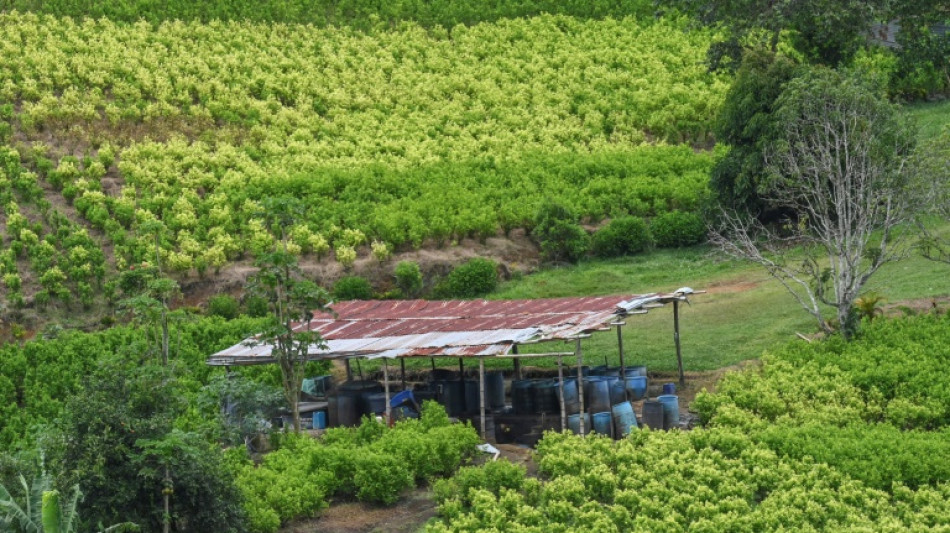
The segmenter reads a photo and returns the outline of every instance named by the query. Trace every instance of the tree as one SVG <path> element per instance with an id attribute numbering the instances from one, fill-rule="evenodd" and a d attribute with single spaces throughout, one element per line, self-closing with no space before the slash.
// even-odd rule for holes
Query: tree
<path id="1" fill-rule="evenodd" d="M 269 230 L 279 238 L 271 252 L 263 254 L 257 260 L 258 272 L 252 276 L 248 289 L 252 294 L 262 297 L 267 301 L 273 321 L 257 338 L 255 342 L 271 347 L 271 355 L 280 367 L 282 386 L 285 398 L 291 408 L 295 430 L 300 432 L 299 399 L 310 351 L 322 349 L 325 345 L 320 333 L 310 329 L 315 311 L 328 312 L 329 296 L 326 291 L 311 281 L 304 279 L 298 265 L 297 258 L 288 248 L 288 231 L 303 214 L 303 204 L 295 198 L 282 197 L 265 199 L 263 206 L 265 210 L 261 214 Z"/>
<path id="2" fill-rule="evenodd" d="M 917 222 L 921 232 L 919 247 L 923 256 L 931 260 L 950 264 L 950 238 L 931 225 L 931 218 L 935 218 L 945 224 L 950 218 L 950 128 L 946 128 L 942 134 L 922 145 L 915 160 L 915 168 L 928 186 L 929 208 L 923 212 Z"/>
<path id="3" fill-rule="evenodd" d="M 791 43 L 807 59 L 831 66 L 846 63 L 866 40 L 866 35 L 874 22 L 887 20 L 890 4 L 887 0 L 775 0 L 771 1 L 751 0 L 659 0 L 698 18 L 699 22 L 724 29 L 726 40 L 710 48 L 710 59 L 713 66 L 727 64 L 729 58 L 738 63 L 744 45 L 765 45 L 773 52 L 777 51 L 783 32 L 787 32 Z"/>
<path id="4" fill-rule="evenodd" d="M 916 136 L 895 105 L 886 101 L 880 91 L 856 75 L 842 74 L 820 67 L 788 83 L 778 102 L 777 119 L 783 126 L 782 136 L 765 151 L 765 163 L 771 177 L 765 198 L 772 205 L 794 213 L 781 228 L 768 227 L 747 214 L 724 208 L 712 231 L 712 241 L 728 254 L 758 263 L 783 284 L 826 333 L 833 329 L 824 316 L 823 304 L 833 307 L 846 339 L 853 333 L 855 300 L 870 277 L 884 264 L 901 259 L 908 253 L 907 233 L 902 227 L 913 218 L 915 208 L 919 206 L 921 188 L 909 163 Z"/>
<path id="5" fill-rule="evenodd" d="M 87 531 L 97 523 L 107 524 L 128 520 L 140 525 L 144 531 L 160 531 L 168 524 L 174 531 L 212 531 L 226 533 L 239 533 L 244 530 L 244 516 L 239 494 L 230 470 L 223 465 L 223 454 L 219 447 L 208 443 L 195 433 L 185 433 L 174 427 L 188 409 L 188 378 L 179 381 L 167 368 L 150 361 L 140 364 L 122 355 L 101 357 L 95 370 L 85 377 L 77 394 L 68 400 L 61 418 L 48 442 L 50 463 L 59 474 L 58 484 L 65 487 L 81 485 L 84 496 L 77 507 L 82 520 L 79 530 Z"/>
<path id="6" fill-rule="evenodd" d="M 746 52 L 741 66 L 720 110 L 714 131 L 717 141 L 729 146 L 729 152 L 716 162 L 711 174 L 710 187 L 715 199 L 721 204 L 731 209 L 752 213 L 763 222 L 776 218 L 780 213 L 770 212 L 767 205 L 759 196 L 765 185 L 762 180 L 766 174 L 764 154 L 766 147 L 781 134 L 781 126 L 775 114 L 778 99 L 788 82 L 800 73 L 801 67 L 787 57 L 760 48 Z"/>

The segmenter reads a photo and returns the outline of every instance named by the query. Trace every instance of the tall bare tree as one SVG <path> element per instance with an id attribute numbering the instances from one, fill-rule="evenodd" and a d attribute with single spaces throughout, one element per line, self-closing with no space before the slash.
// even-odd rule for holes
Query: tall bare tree
<path id="1" fill-rule="evenodd" d="M 910 249 L 907 227 L 920 203 L 922 188 L 909 162 L 915 145 L 915 134 L 896 106 L 888 102 L 875 87 L 855 74 L 843 74 L 819 67 L 790 82 L 779 98 L 776 114 L 782 126 L 778 137 L 768 146 L 765 155 L 768 177 L 765 197 L 771 206 L 795 214 L 779 226 L 764 226 L 752 216 L 723 209 L 712 229 L 712 241 L 728 254 L 760 264 L 790 292 L 826 333 L 834 329 L 827 319 L 824 305 L 832 307 L 845 337 L 852 335 L 855 317 L 853 307 L 863 287 L 882 265 L 905 257 Z"/>
<path id="2" fill-rule="evenodd" d="M 918 224 L 921 231 L 920 248 L 923 256 L 931 260 L 950 264 L 950 237 L 940 231 L 942 226 L 950 219 L 950 125 L 940 135 L 922 145 L 915 160 L 916 169 L 926 182 L 930 198 L 929 209 L 922 212 Z M 937 225 L 932 225 L 935 220 Z"/>

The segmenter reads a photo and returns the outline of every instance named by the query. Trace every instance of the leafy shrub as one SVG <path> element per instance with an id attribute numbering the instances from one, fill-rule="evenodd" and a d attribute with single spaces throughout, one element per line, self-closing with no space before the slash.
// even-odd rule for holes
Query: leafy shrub
<path id="1" fill-rule="evenodd" d="M 413 298 L 419 295 L 423 285 L 423 278 L 418 263 L 411 261 L 400 261 L 395 268 L 394 273 L 396 285 L 406 298 Z"/>
<path id="2" fill-rule="evenodd" d="M 366 278 L 359 276 L 346 276 L 341 278 L 334 284 L 332 292 L 333 297 L 337 300 L 368 300 L 373 298 L 373 288 Z"/>
<path id="3" fill-rule="evenodd" d="M 362 450 L 355 458 L 356 469 L 354 476 L 354 482 L 357 488 L 357 497 L 361 500 L 390 505 L 397 501 L 401 492 L 413 485 L 413 477 L 403 459 L 387 453 Z"/>
<path id="4" fill-rule="evenodd" d="M 506 460 L 498 460 L 489 462 L 482 466 L 462 467 L 452 478 L 437 481 L 433 487 L 436 499 L 440 504 L 451 499 L 460 500 L 465 506 L 470 504 L 470 490 L 475 489 L 481 489 L 489 491 L 497 496 L 501 493 L 501 489 L 521 490 L 525 482 L 526 470 L 523 466 L 514 464 Z"/>
<path id="5" fill-rule="evenodd" d="M 228 320 L 236 318 L 239 314 L 239 302 L 233 297 L 226 294 L 212 296 L 208 301 L 207 310 L 207 314 L 213 316 L 218 316 Z"/>
<path id="6" fill-rule="evenodd" d="M 269 315 L 269 308 L 267 300 L 261 296 L 251 295 L 244 298 L 244 302 L 243 302 L 245 314 L 251 317 L 260 318 L 265 317 Z"/>
<path id="7" fill-rule="evenodd" d="M 470 298 L 487 294 L 496 288 L 498 279 L 496 263 L 492 260 L 481 258 L 473 258 L 454 269 L 439 285 L 436 290 L 437 296 L 451 298 Z"/>
<path id="8" fill-rule="evenodd" d="M 591 242 L 591 250 L 594 255 L 604 258 L 627 256 L 642 252 L 652 245 L 653 239 L 647 224 L 642 218 L 630 216 L 616 218 L 595 233 Z"/>
<path id="9" fill-rule="evenodd" d="M 657 247 L 664 248 L 671 248 L 694 245 L 706 241 L 707 229 L 705 223 L 699 215 L 691 212 L 671 211 L 657 216 L 651 221 L 650 228 Z"/>
<path id="10" fill-rule="evenodd" d="M 543 205 L 536 215 L 532 235 L 540 247 L 542 258 L 546 261 L 575 263 L 583 257 L 590 245 L 590 238 L 585 230 L 576 223 L 575 216 L 566 207 L 550 202 Z"/>

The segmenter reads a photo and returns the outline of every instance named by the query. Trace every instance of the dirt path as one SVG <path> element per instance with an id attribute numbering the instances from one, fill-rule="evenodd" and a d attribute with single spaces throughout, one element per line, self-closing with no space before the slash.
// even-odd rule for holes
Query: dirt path
<path id="1" fill-rule="evenodd" d="M 280 530 L 281 533 L 407 533 L 418 531 L 430 518 L 436 516 L 436 505 L 429 488 L 419 488 L 409 493 L 395 505 L 391 507 L 380 507 L 358 502 L 346 502 L 332 505 L 317 518 L 295 522 Z"/>

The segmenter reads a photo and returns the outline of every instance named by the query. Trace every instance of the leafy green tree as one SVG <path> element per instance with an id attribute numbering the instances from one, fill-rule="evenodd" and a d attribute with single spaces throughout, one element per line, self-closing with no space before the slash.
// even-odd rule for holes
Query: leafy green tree
<path id="1" fill-rule="evenodd" d="M 809 60 L 831 66 L 845 64 L 864 43 L 868 32 L 874 22 L 887 20 L 890 4 L 887 0 L 784 0 L 770 1 L 748 0 L 665 0 L 665 4 L 691 14 L 703 23 L 724 29 L 726 40 L 711 48 L 711 59 L 714 66 L 729 63 L 738 64 L 744 46 L 766 45 L 773 53 L 777 51 L 783 32 L 787 32 L 793 46 Z"/>
<path id="2" fill-rule="evenodd" d="M 268 198 L 263 202 L 264 212 L 260 213 L 268 229 L 279 238 L 271 251 L 260 256 L 256 263 L 259 269 L 251 278 L 248 289 L 251 294 L 262 297 L 267 301 L 273 321 L 257 337 L 257 343 L 271 347 L 271 356 L 281 369 L 281 382 L 285 398 L 291 408 L 295 429 L 300 432 L 299 397 L 311 350 L 323 348 L 325 344 L 320 334 L 310 328 L 315 312 L 328 311 L 329 294 L 314 282 L 304 279 L 295 255 L 288 250 L 288 232 L 304 214 L 304 206 L 298 199 L 286 197 Z"/>
<path id="3" fill-rule="evenodd" d="M 49 461 L 54 470 L 61 473 L 57 484 L 66 487 L 81 484 L 85 496 L 78 506 L 82 531 L 98 523 L 108 524 L 128 520 L 138 524 L 146 531 L 160 531 L 166 526 L 173 530 L 237 532 L 243 531 L 244 518 L 239 496 L 230 473 L 222 464 L 222 452 L 217 446 L 208 444 L 197 435 L 173 428 L 188 407 L 186 384 L 174 374 L 174 363 L 169 369 L 153 363 L 140 364 L 122 355 L 100 358 L 98 368 L 85 377 L 79 390 L 67 403 L 57 429 L 49 440 Z"/>
<path id="4" fill-rule="evenodd" d="M 405 298 L 414 298 L 418 296 L 422 289 L 423 285 L 423 277 L 418 263 L 411 261 L 400 261 L 395 268 L 394 274 L 397 286 Z"/>
<path id="5" fill-rule="evenodd" d="M 540 207 L 535 217 L 535 224 L 531 231 L 533 237 L 540 247 L 542 258 L 546 261 L 576 263 L 585 255 L 590 245 L 590 238 L 586 231 L 577 223 L 575 214 L 565 206 L 548 201 Z"/>
<path id="6" fill-rule="evenodd" d="M 715 125 L 715 136 L 719 142 L 729 146 L 729 150 L 715 165 L 711 173 L 710 187 L 715 198 L 719 203 L 733 209 L 753 213 L 761 220 L 775 219 L 776 213 L 768 213 L 769 206 L 760 198 L 760 194 L 769 184 L 762 182 L 767 174 L 765 167 L 765 151 L 782 133 L 781 124 L 775 114 L 778 99 L 787 83 L 800 73 L 800 68 L 795 62 L 780 54 L 776 54 L 763 49 L 756 49 L 746 53 L 741 66 L 727 95 Z"/>

